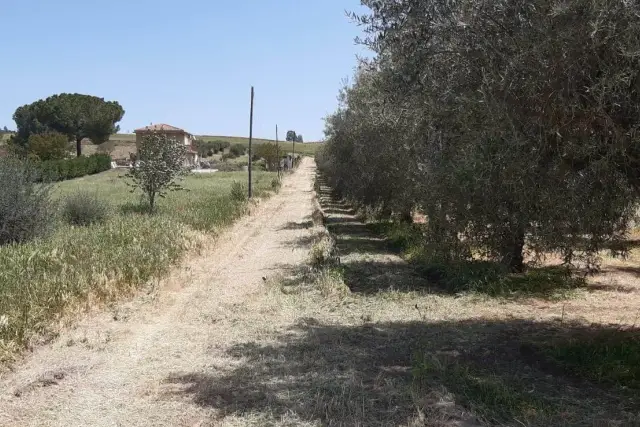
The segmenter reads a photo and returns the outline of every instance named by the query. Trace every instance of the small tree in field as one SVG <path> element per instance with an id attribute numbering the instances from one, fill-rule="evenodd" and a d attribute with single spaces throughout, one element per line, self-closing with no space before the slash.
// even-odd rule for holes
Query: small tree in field
<path id="1" fill-rule="evenodd" d="M 265 143 L 257 145 L 255 152 L 258 157 L 264 159 L 268 170 L 271 171 L 277 170 L 279 162 L 278 149 L 275 144 L 269 143 Z"/>
<path id="2" fill-rule="evenodd" d="M 184 166 L 187 147 L 181 144 L 177 140 L 170 138 L 163 134 L 152 134 L 144 137 L 139 145 L 135 163 L 125 177 L 132 180 L 133 192 L 137 188 L 142 190 L 148 201 L 150 212 L 154 211 L 156 198 L 165 196 L 168 191 L 179 190 L 183 188 L 176 182 L 189 171 Z"/>

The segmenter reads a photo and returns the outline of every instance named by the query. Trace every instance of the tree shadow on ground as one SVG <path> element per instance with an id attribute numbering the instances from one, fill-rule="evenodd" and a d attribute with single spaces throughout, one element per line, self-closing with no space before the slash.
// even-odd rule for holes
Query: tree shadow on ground
<path id="1" fill-rule="evenodd" d="M 410 265 L 403 261 L 393 260 L 361 260 L 341 264 L 344 281 L 351 291 L 351 292 L 370 295 L 385 291 L 393 290 L 398 291 L 417 291 L 431 293 L 447 293 L 445 289 L 437 286 L 420 274 Z"/>
<path id="2" fill-rule="evenodd" d="M 548 349 L 556 343 L 589 343 L 592 337 L 607 333 L 621 340 L 638 339 L 638 330 L 624 331 L 615 328 L 522 321 L 485 321 L 481 319 L 446 322 L 408 322 L 378 323 L 349 326 L 323 324 L 311 318 L 301 320 L 270 344 L 247 342 L 227 349 L 228 367 L 212 371 L 176 372 L 166 379 L 167 392 L 189 396 L 199 406 L 215 409 L 218 417 L 251 415 L 262 417 L 264 425 L 293 425 L 302 422 L 331 426 L 372 426 L 417 425 L 441 426 L 512 425 L 620 425 L 640 420 L 639 383 L 627 381 L 628 390 L 613 383 L 600 382 L 550 357 Z M 293 422 L 277 424 L 285 418 Z"/>
<path id="3" fill-rule="evenodd" d="M 279 229 L 279 231 L 282 230 L 297 230 L 308 229 L 313 227 L 313 223 L 310 219 L 306 221 L 300 222 L 289 222 Z"/>
<path id="4" fill-rule="evenodd" d="M 621 285 L 610 283 L 597 282 L 595 283 L 590 283 L 585 286 L 585 290 L 592 292 L 612 292 L 626 294 L 639 293 L 640 289 L 633 287 Z"/>
<path id="5" fill-rule="evenodd" d="M 328 215 L 325 220 L 326 227 L 335 238 L 345 283 L 353 292 L 371 294 L 386 290 L 413 291 L 454 294 L 471 291 L 481 294 L 512 299 L 534 297 L 549 299 L 565 298 L 569 292 L 586 284 L 584 279 L 568 270 L 555 267 L 532 267 L 524 274 L 513 274 L 497 263 L 485 261 L 463 261 L 445 264 L 431 262 L 423 256 L 415 256 L 410 263 L 397 256 L 408 247 L 419 247 L 422 240 L 423 226 L 418 224 L 404 226 L 389 239 L 385 235 L 394 227 L 391 222 L 364 223 L 352 215 L 342 213 L 334 215 Z M 321 187 L 320 204 L 326 212 L 332 212 L 327 207 L 339 206 L 340 211 L 344 211 L 348 205 L 344 200 L 337 200 L 328 187 Z"/>
<path id="6" fill-rule="evenodd" d="M 640 267 L 626 266 L 612 266 L 607 268 L 609 269 L 608 270 L 627 274 L 632 275 L 636 277 L 640 277 Z"/>

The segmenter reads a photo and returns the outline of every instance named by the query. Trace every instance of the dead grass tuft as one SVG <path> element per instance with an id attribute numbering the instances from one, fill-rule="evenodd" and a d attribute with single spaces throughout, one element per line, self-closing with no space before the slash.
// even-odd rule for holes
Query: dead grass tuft
<path id="1" fill-rule="evenodd" d="M 317 239 L 312 246 L 309 255 L 309 263 L 313 269 L 321 269 L 330 267 L 339 263 L 335 238 L 327 231 L 322 231 Z"/>

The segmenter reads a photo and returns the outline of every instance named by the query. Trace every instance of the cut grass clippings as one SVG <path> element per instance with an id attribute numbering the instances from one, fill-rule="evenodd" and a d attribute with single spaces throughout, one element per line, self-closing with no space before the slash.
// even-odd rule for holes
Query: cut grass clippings
<path id="1" fill-rule="evenodd" d="M 56 231 L 46 239 L 0 247 L 0 363 L 9 361 L 22 349 L 30 345 L 34 337 L 55 333 L 52 327 L 70 308 L 86 302 L 105 302 L 131 292 L 151 279 L 165 275 L 187 251 L 198 247 L 207 233 L 215 233 L 229 225 L 246 211 L 246 201 L 232 198 L 231 189 L 234 182 L 246 179 L 246 173 L 221 173 L 199 176 L 189 176 L 183 183 L 185 191 L 172 192 L 158 202 L 158 212 L 148 215 L 138 193 L 133 195 L 115 170 L 103 174 L 65 182 L 56 185 L 54 196 L 59 202 L 82 191 L 89 191 L 110 208 L 111 215 L 105 222 L 86 226 L 70 226 L 60 219 Z M 254 179 L 255 196 L 265 195 L 272 189 L 273 173 L 255 173 Z"/>

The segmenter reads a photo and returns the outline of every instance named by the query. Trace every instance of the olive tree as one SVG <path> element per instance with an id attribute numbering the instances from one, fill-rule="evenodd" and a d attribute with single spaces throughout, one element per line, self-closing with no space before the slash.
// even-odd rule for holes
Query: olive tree
<path id="1" fill-rule="evenodd" d="M 165 134 L 157 133 L 144 136 L 137 148 L 136 162 L 125 176 L 131 180 L 132 191 L 141 189 L 148 202 L 150 212 L 154 211 L 157 197 L 165 197 L 168 191 L 178 190 L 182 189 L 178 182 L 188 171 L 185 165 L 187 147 L 175 139 L 169 137 Z"/>

